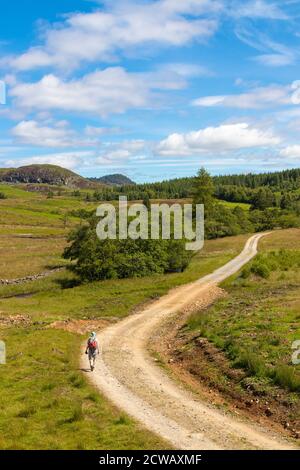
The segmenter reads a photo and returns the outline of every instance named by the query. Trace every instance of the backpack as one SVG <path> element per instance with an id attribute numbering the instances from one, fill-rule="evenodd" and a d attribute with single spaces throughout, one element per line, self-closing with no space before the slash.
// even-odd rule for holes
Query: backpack
<path id="1" fill-rule="evenodd" d="M 97 343 L 94 339 L 94 342 L 93 340 L 89 340 L 88 346 L 90 348 L 88 349 L 95 350 L 97 349 Z"/>

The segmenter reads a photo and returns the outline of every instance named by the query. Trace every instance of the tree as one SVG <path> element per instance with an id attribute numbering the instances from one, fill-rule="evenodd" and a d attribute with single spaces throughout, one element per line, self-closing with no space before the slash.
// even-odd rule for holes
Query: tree
<path id="1" fill-rule="evenodd" d="M 185 240 L 158 240 L 144 239 L 133 240 L 129 238 L 124 240 L 107 239 L 103 240 L 98 239 L 96 233 L 97 217 L 91 217 L 88 221 L 88 225 L 83 225 L 72 232 L 69 238 L 70 245 L 64 250 L 64 257 L 74 262 L 68 268 L 77 274 L 82 281 L 92 281 L 110 279 L 137 277 L 147 276 L 153 274 L 158 274 L 183 271 L 188 265 L 192 255 L 191 252 L 185 250 Z"/>
<path id="2" fill-rule="evenodd" d="M 252 209 L 264 210 L 270 207 L 276 206 L 276 199 L 272 191 L 268 188 L 266 188 L 262 187 L 256 191 L 253 197 L 252 204 Z"/>
<path id="3" fill-rule="evenodd" d="M 209 174 L 204 168 L 201 168 L 198 173 L 195 179 L 193 191 L 193 204 L 204 204 L 206 217 L 208 216 L 214 205 L 214 195 L 215 189 L 212 177 Z"/>
<path id="4" fill-rule="evenodd" d="M 280 204 L 281 209 L 290 209 L 292 205 L 292 199 L 290 194 L 286 192 L 282 195 L 281 199 Z"/>

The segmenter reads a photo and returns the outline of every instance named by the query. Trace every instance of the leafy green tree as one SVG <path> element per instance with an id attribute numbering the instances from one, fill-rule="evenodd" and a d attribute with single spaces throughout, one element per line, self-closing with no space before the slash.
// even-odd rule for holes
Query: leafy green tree
<path id="1" fill-rule="evenodd" d="M 191 253 L 185 250 L 185 240 L 133 240 L 129 239 L 123 240 L 99 240 L 96 234 L 96 227 L 97 219 L 94 217 L 89 220 L 89 225 L 80 226 L 72 232 L 69 238 L 70 245 L 64 250 L 64 257 L 72 261 L 69 268 L 77 274 L 81 280 L 87 282 L 99 280 L 119 278 L 138 277 L 162 273 L 182 271 L 187 267 L 191 258 Z"/>
<path id="2" fill-rule="evenodd" d="M 206 217 L 208 216 L 214 205 L 214 195 L 215 189 L 212 177 L 209 174 L 204 168 L 201 168 L 198 173 L 194 181 L 193 196 L 193 204 L 204 204 L 205 208 Z"/>
<path id="3" fill-rule="evenodd" d="M 292 198 L 290 194 L 286 192 L 284 192 L 281 198 L 280 205 L 281 209 L 290 209 L 292 205 Z"/>

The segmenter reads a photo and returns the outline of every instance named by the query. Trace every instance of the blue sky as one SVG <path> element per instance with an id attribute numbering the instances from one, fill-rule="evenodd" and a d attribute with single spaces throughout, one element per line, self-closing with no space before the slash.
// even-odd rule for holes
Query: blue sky
<path id="1" fill-rule="evenodd" d="M 300 1 L 238 0 L 109 0 L 105 1 L 81 0 L 54 0 L 47 2 L 32 0 L 13 0 L 1 6 L 0 25 L 0 79 L 6 84 L 7 99 L 5 104 L 0 104 L 0 167 L 18 166 L 33 163 L 52 163 L 67 167 L 86 176 L 99 176 L 110 173 L 123 172 L 137 181 L 152 181 L 194 174 L 200 166 L 205 166 L 212 174 L 269 171 L 300 166 Z"/>

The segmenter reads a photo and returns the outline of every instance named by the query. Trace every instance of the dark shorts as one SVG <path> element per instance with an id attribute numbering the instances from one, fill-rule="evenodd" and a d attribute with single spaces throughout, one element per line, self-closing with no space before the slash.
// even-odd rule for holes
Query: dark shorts
<path id="1" fill-rule="evenodd" d="M 93 358 L 94 359 L 96 358 L 97 354 L 97 350 L 95 349 L 96 350 L 92 349 L 89 349 L 88 352 L 89 359 Z"/>

